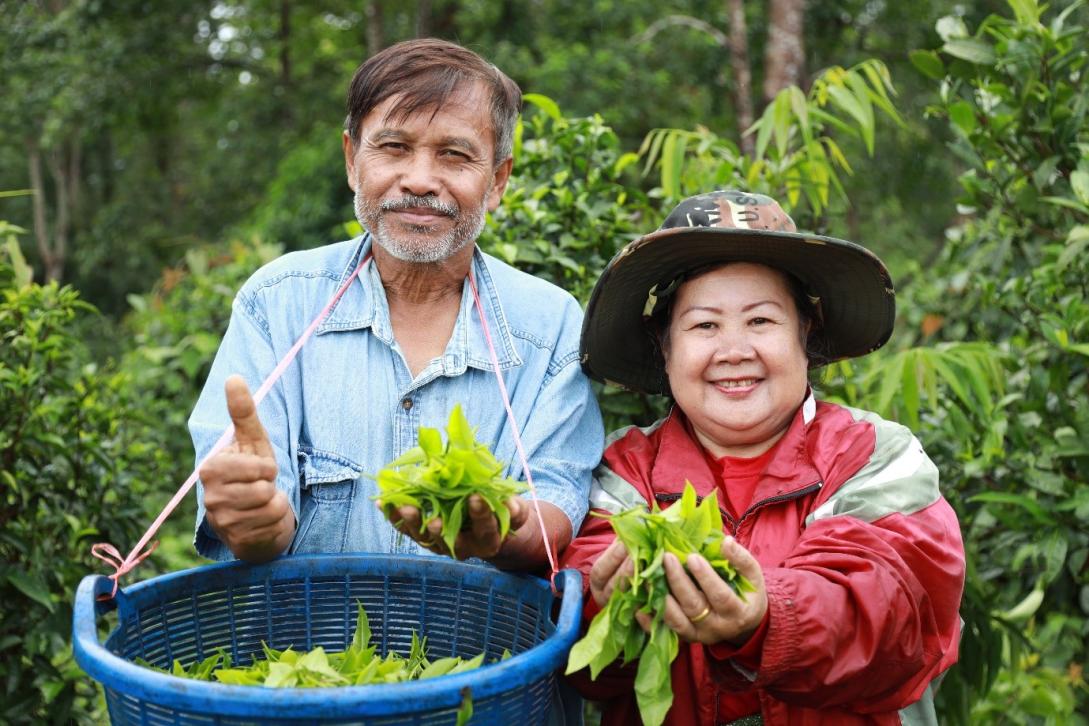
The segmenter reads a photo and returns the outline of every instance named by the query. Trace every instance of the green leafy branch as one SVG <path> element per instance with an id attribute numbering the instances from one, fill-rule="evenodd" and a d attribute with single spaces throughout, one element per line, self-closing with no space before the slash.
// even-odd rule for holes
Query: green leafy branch
<path id="1" fill-rule="evenodd" d="M 482 498 L 498 519 L 501 538 L 507 537 L 510 527 L 510 511 L 505 502 L 523 491 L 523 486 L 509 477 L 501 476 L 503 466 L 486 447 L 475 440 L 474 433 L 460 406 L 456 405 L 450 415 L 447 427 L 447 441 L 444 446 L 439 430 L 421 426 L 418 433 L 418 444 L 377 473 L 378 499 L 388 514 L 402 506 L 416 507 L 421 513 L 421 534 L 428 522 L 436 518 L 441 519 L 443 540 L 451 554 L 456 556 L 455 545 L 456 539 L 463 526 L 468 524 L 467 511 L 469 497 L 475 493 Z"/>
<path id="2" fill-rule="evenodd" d="M 720 552 L 725 535 L 716 493 L 712 492 L 699 503 L 692 484 L 687 481 L 680 501 L 662 512 L 654 502 L 651 511 L 635 508 L 607 518 L 629 554 L 635 570 L 624 587 L 615 587 L 606 605 L 593 619 L 587 633 L 571 650 L 566 671 L 569 675 L 589 666 L 592 679 L 621 655 L 625 664 L 639 658 L 635 687 L 640 714 L 646 726 L 660 726 L 673 701 L 670 667 L 679 650 L 678 635 L 663 622 L 666 598 L 669 592 L 663 561 L 665 553 L 674 553 L 683 566 L 693 552 L 702 555 L 740 597 L 755 590 L 750 581 L 738 573 Z M 653 615 L 649 637 L 633 617 L 637 611 Z"/>

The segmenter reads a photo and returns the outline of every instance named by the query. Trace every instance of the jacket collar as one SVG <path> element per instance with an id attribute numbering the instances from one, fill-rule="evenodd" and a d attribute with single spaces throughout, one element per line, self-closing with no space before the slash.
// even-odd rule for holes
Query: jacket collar
<path id="1" fill-rule="evenodd" d="M 387 300 L 379 273 L 371 255 L 372 237 L 365 232 L 342 270 L 337 282 L 337 290 L 354 273 L 361 260 L 365 260 L 359 276 L 332 309 L 326 319 L 314 332 L 318 335 L 370 328 L 375 336 L 392 348 L 394 339 Z M 489 348 L 469 284 L 464 284 L 459 312 L 450 341 L 442 358 L 442 374 L 459 375 L 470 366 L 484 370 L 492 370 Z M 515 349 L 513 335 L 484 255 L 477 246 L 473 253 L 472 271 L 500 368 L 504 370 L 521 365 L 522 361 Z"/>
<path id="2" fill-rule="evenodd" d="M 715 479 L 699 442 L 692 434 L 686 417 L 678 407 L 674 406 L 661 428 L 659 448 L 651 473 L 651 483 L 656 492 L 679 495 L 683 490 L 686 479 L 692 483 L 698 495 L 705 496 L 715 490 Z M 778 443 L 775 454 L 765 470 L 755 494 L 754 501 L 804 488 L 819 480 L 820 476 L 808 453 L 807 438 L 808 430 L 816 415 L 816 402 L 812 390 L 807 387 L 806 395 L 783 437 Z"/>

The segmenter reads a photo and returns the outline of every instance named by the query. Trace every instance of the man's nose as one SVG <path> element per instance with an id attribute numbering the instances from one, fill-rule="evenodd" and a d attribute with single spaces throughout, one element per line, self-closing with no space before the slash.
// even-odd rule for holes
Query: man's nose
<path id="1" fill-rule="evenodd" d="M 400 178 L 400 185 L 403 191 L 418 196 L 425 196 L 429 194 L 437 195 L 441 188 L 441 183 L 436 162 L 430 155 L 423 153 L 415 153 L 404 161 Z"/>

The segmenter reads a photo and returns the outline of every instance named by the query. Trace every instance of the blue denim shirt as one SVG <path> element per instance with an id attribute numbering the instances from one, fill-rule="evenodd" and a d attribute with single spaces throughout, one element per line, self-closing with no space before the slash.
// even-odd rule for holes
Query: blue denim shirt
<path id="1" fill-rule="evenodd" d="M 413 541 L 392 528 L 372 499 L 377 490 L 372 478 L 383 466 L 416 445 L 418 426 L 444 429 L 451 409 L 460 403 L 479 440 L 488 444 L 513 478 L 524 479 L 469 284 L 464 284 L 459 314 L 446 350 L 413 379 L 393 334 L 386 297 L 375 263 L 371 259 L 257 409 L 269 435 L 278 463 L 277 487 L 286 493 L 299 523 L 290 552 L 360 552 L 427 553 Z M 477 251 L 471 264 L 539 497 L 566 512 L 576 533 L 586 512 L 591 471 L 600 461 L 604 436 L 599 409 L 577 358 L 582 312 L 574 297 L 557 287 Z M 285 255 L 260 269 L 236 295 L 229 325 L 189 424 L 199 462 L 229 424 L 223 382 L 231 374 L 241 374 L 254 392 L 371 248 L 368 234 L 354 240 Z M 202 555 L 215 559 L 233 558 L 206 522 L 202 489 L 199 485 L 195 546 Z"/>

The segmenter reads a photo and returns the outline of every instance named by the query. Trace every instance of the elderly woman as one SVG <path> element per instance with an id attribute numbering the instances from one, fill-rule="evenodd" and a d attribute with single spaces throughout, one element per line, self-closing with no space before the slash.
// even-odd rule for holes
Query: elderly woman
<path id="1" fill-rule="evenodd" d="M 628 427 L 611 436 L 592 488 L 591 507 L 600 513 L 615 513 L 656 501 L 663 509 L 679 498 L 687 479 L 702 497 L 717 492 L 727 536 L 722 552 L 757 588 L 741 600 L 698 554 L 683 567 L 674 555 L 664 557 L 670 595 L 662 618 L 683 642 L 671 672 L 674 697 L 667 724 L 887 724 L 935 722 L 932 690 L 941 674 L 956 661 L 964 567 L 963 547 L 956 515 L 938 491 L 938 472 L 910 431 L 868 412 L 815 400 L 807 371 L 834 360 L 864 355 L 887 342 L 895 319 L 894 293 L 886 269 L 876 255 L 850 242 L 796 232 L 793 222 L 773 199 L 758 194 L 722 191 L 692 197 L 675 208 L 660 229 L 629 244 L 608 266 L 592 294 L 583 330 L 582 363 L 591 377 L 638 391 L 670 395 L 676 404 L 667 417 L 646 428 Z M 589 620 L 631 572 L 631 562 L 606 519 L 590 517 L 564 555 L 565 565 L 581 569 L 589 595 L 584 616 Z M 591 682 L 586 670 L 571 679 L 588 698 L 604 701 L 604 724 L 639 723 L 633 688 L 634 667 L 617 663 Z"/>

